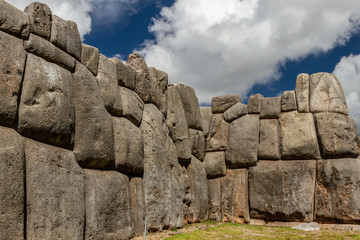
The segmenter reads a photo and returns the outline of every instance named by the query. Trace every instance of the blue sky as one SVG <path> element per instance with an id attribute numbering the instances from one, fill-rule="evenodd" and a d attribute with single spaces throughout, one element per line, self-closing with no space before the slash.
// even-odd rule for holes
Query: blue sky
<path id="1" fill-rule="evenodd" d="M 99 48 L 100 52 L 109 57 L 116 56 L 126 61 L 127 55 L 135 51 L 140 52 L 149 65 L 168 72 L 170 82 L 180 82 L 192 86 L 196 90 L 200 103 L 209 103 L 213 96 L 225 94 L 240 94 L 246 104 L 249 94 L 260 93 L 267 97 L 280 95 L 283 90 L 294 90 L 296 77 L 299 73 L 334 72 L 342 83 L 351 115 L 360 125 L 360 0 L 354 0 L 305 0 L 301 1 L 295 0 L 172 0 L 42 0 L 52 8 L 53 13 L 77 23 L 84 42 Z M 31 1 L 26 0 L 9 0 L 8 2 L 23 10 Z"/>

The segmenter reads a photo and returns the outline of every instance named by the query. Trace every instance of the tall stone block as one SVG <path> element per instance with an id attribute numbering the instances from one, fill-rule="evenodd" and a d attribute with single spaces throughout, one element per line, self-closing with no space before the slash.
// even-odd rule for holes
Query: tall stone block
<path id="1" fill-rule="evenodd" d="M 274 159 L 275 160 L 280 159 L 281 154 L 280 153 L 280 132 L 279 121 L 276 119 L 261 119 L 260 122 L 260 133 L 259 137 L 260 139 L 258 153 L 258 158 L 262 160 L 270 159 Z"/>
<path id="2" fill-rule="evenodd" d="M 285 112 L 286 111 L 298 110 L 297 109 L 297 104 L 296 100 L 295 91 L 284 91 L 282 96 L 281 99 L 281 111 Z"/>
<path id="3" fill-rule="evenodd" d="M 119 86 L 123 86 L 132 90 L 136 89 L 135 88 L 136 80 L 136 72 L 134 68 L 126 64 L 125 64 L 119 59 L 115 57 L 111 59 L 116 65 L 118 81 Z"/>
<path id="4" fill-rule="evenodd" d="M 176 86 L 179 90 L 180 95 L 184 110 L 188 126 L 190 128 L 202 131 L 202 121 L 198 100 L 196 95 L 194 89 L 189 86 L 188 86 L 181 84 L 176 84 Z"/>
<path id="5" fill-rule="evenodd" d="M 84 180 L 84 176 L 83 171 L 76 162 L 74 154 L 70 151 L 39 143 L 29 139 L 25 139 L 26 177 L 27 220 L 26 235 L 26 239 L 83 239 L 85 219 Z"/>
<path id="6" fill-rule="evenodd" d="M 207 137 L 209 133 L 212 119 L 212 112 L 211 107 L 200 107 L 200 112 L 202 120 L 203 130 L 205 137 Z"/>
<path id="7" fill-rule="evenodd" d="M 42 37 L 48 40 L 50 39 L 51 30 L 52 22 L 52 13 L 49 7 L 45 4 L 37 2 L 33 2 L 25 8 L 24 12 L 29 15 L 30 23 L 30 32 Z"/>
<path id="8" fill-rule="evenodd" d="M 142 178 L 136 177 L 134 177 L 130 179 L 130 183 L 131 205 L 132 228 L 134 235 L 141 235 L 144 233 L 144 229 L 146 213 L 144 190 Z"/>
<path id="9" fill-rule="evenodd" d="M 29 18 L 25 13 L 3 0 L 0 0 L 0 30 L 4 31 L 8 33 L 25 39 L 28 38 L 29 34 Z"/>
<path id="10" fill-rule="evenodd" d="M 133 123 L 134 125 L 139 126 L 141 122 L 143 112 L 144 104 L 140 97 L 133 91 L 129 89 L 122 87 L 118 87 L 119 89 L 119 93 L 121 98 L 122 108 L 122 115 Z"/>
<path id="11" fill-rule="evenodd" d="M 81 54 L 82 52 L 81 59 L 81 63 L 89 69 L 95 76 L 97 75 L 99 60 L 99 49 L 89 45 L 82 43 L 82 49 Z"/>
<path id="12" fill-rule="evenodd" d="M 222 219 L 221 203 L 222 199 L 221 190 L 221 178 L 216 178 L 214 179 L 209 179 L 208 182 L 208 209 L 209 207 L 208 214 L 208 219 L 220 222 Z"/>
<path id="13" fill-rule="evenodd" d="M 308 74 L 306 74 L 302 73 L 297 76 L 296 83 L 295 91 L 296 97 L 297 102 L 298 112 L 303 113 L 308 113 L 309 111 L 309 100 L 310 82 L 310 78 Z"/>
<path id="14" fill-rule="evenodd" d="M 211 151 L 222 151 L 226 150 L 228 144 L 229 126 L 230 124 L 225 121 L 223 117 L 223 114 L 213 114 L 212 117 L 210 128 L 208 136 L 206 140 L 206 151 L 210 152 Z"/>
<path id="15" fill-rule="evenodd" d="M 167 73 L 152 67 L 148 67 L 149 72 L 149 76 L 151 84 L 151 102 L 155 104 L 164 115 L 165 117 L 167 110 L 167 92 L 166 94 L 168 83 L 168 77 Z"/>
<path id="16" fill-rule="evenodd" d="M 250 96 L 249 95 L 248 106 L 247 104 L 248 109 L 248 113 L 251 114 L 259 114 L 261 111 L 261 99 L 265 98 L 260 94 L 255 94 Z"/>
<path id="17" fill-rule="evenodd" d="M 195 157 L 201 161 L 203 161 L 205 156 L 205 139 L 204 134 L 202 131 L 191 129 L 189 129 L 189 133 L 190 141 L 192 147 L 191 149 L 192 153 Z"/>

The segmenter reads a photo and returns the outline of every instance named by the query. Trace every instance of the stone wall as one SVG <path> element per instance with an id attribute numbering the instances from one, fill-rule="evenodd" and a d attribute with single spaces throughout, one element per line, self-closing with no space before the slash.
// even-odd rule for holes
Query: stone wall
<path id="1" fill-rule="evenodd" d="M 96 48 L 82 43 L 76 24 L 54 15 L 46 5 L 39 3 L 30 4 L 23 12 L 4 1 L 0 0 L 0 151 L 0 239 L 127 239 L 143 233 L 146 216 L 148 230 L 157 231 L 170 228 L 180 228 L 185 224 L 207 220 L 244 222 L 248 223 L 252 219 L 263 219 L 267 221 L 333 222 L 356 223 L 360 222 L 360 179 L 359 138 L 354 121 L 349 117 L 343 91 L 336 77 L 330 73 L 300 74 L 297 78 L 295 91 L 285 91 L 282 97 L 265 98 L 258 94 L 250 96 L 248 105 L 242 104 L 240 96 L 232 95 L 213 97 L 211 107 L 200 107 L 194 89 L 182 84 L 168 84 L 168 77 L 166 73 L 147 65 L 139 54 L 131 54 L 125 64 L 116 58 L 107 58 Z"/>

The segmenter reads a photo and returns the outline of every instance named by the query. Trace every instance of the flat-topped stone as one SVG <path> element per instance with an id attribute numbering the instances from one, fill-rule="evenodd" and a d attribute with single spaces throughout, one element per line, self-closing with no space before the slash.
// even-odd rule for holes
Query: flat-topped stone
<path id="1" fill-rule="evenodd" d="M 280 159 L 281 155 L 280 150 L 280 128 L 278 119 L 261 119 L 260 122 L 260 133 L 259 137 L 260 139 L 259 144 L 258 155 L 258 159 L 264 160 L 271 159 L 276 160 Z"/>
<path id="2" fill-rule="evenodd" d="M 265 98 L 260 94 L 254 94 L 249 97 L 248 104 L 248 113 L 251 114 L 259 114 L 261 111 L 261 99 Z"/>
<path id="3" fill-rule="evenodd" d="M 269 98 L 264 98 L 259 101 L 261 101 L 261 105 L 260 118 L 278 118 L 280 117 L 281 109 L 281 98 L 279 97 L 271 97 Z"/>
<path id="4" fill-rule="evenodd" d="M 217 96 L 212 98 L 211 107 L 212 105 L 212 112 L 215 113 L 223 113 L 232 106 L 236 104 L 237 103 L 241 103 L 241 97 L 237 95 L 224 95 L 220 96 Z"/>
<path id="5" fill-rule="evenodd" d="M 281 110 L 284 112 L 288 111 L 297 110 L 297 104 L 296 100 L 295 91 L 284 91 L 281 98 Z"/>
<path id="6" fill-rule="evenodd" d="M 29 37 L 29 17 L 22 11 L 11 5 L 5 1 L 4 0 L 0 0 L 0 30 L 16 36 L 25 39 Z"/>

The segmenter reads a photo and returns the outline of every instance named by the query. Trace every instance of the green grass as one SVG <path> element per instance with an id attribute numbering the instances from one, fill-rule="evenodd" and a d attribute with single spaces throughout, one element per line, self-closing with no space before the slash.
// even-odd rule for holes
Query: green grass
<path id="1" fill-rule="evenodd" d="M 294 229 L 287 227 L 279 227 L 257 226 L 241 224 L 235 224 L 227 223 L 214 227 L 210 227 L 203 230 L 197 230 L 193 232 L 189 233 L 181 234 L 176 235 L 166 239 L 173 240 L 214 240 L 225 239 L 238 240 L 243 239 L 266 240 L 270 239 L 277 240 L 285 240 L 290 239 L 299 240 L 303 239 L 310 240 L 312 239 L 317 240 L 341 240 L 356 239 L 360 240 L 360 233 L 356 233 L 349 231 L 330 231 L 324 230 L 312 232 L 306 232 Z"/>

